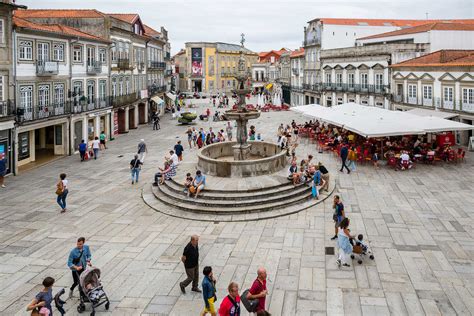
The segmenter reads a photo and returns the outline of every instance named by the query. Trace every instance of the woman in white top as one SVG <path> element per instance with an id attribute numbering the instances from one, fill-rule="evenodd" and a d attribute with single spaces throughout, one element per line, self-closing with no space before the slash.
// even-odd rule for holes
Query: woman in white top
<path id="1" fill-rule="evenodd" d="M 347 262 L 348 256 L 349 258 L 353 251 L 353 247 L 350 242 L 350 238 L 353 238 L 348 228 L 350 222 L 347 217 L 340 222 L 338 229 L 338 237 L 337 242 L 339 249 L 339 257 L 337 261 L 338 266 L 341 266 L 341 262 L 343 266 L 350 267 L 350 266 Z"/>
<path id="2" fill-rule="evenodd" d="M 66 176 L 65 172 L 60 174 L 60 179 L 57 184 L 57 188 L 56 192 L 57 196 L 57 202 L 61 208 L 61 213 L 67 212 L 66 211 L 66 198 L 68 194 L 68 180 L 66 180 Z"/>

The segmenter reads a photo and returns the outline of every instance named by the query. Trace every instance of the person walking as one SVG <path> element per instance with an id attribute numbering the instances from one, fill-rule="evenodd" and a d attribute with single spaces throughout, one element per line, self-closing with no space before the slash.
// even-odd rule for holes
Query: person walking
<path id="1" fill-rule="evenodd" d="M 229 293 L 223 300 L 220 305 L 219 310 L 219 316 L 240 316 L 240 304 L 239 287 L 237 283 L 235 282 L 231 282 L 228 287 L 228 293 Z"/>
<path id="2" fill-rule="evenodd" d="M 178 140 L 176 145 L 174 147 L 174 151 L 178 157 L 178 160 L 181 161 L 183 160 L 183 155 L 184 149 L 182 145 L 180 140 Z"/>
<path id="3" fill-rule="evenodd" d="M 186 131 L 188 143 L 189 147 L 189 149 L 192 149 L 193 133 L 192 129 L 190 128 L 188 128 L 187 133 Z"/>
<path id="4" fill-rule="evenodd" d="M 98 137 L 96 136 L 92 142 L 92 146 L 91 146 L 93 150 L 94 155 L 94 159 L 97 159 L 99 150 L 100 148 L 100 142 Z"/>
<path id="5" fill-rule="evenodd" d="M 90 260 L 91 262 L 91 254 L 89 246 L 85 244 L 85 237 L 79 237 L 77 241 L 76 246 L 70 252 L 68 259 L 67 264 L 69 268 L 72 272 L 73 282 L 72 286 L 70 288 L 69 294 L 69 298 L 72 298 L 75 287 L 79 285 L 79 278 L 82 273 L 86 268 L 86 267 L 91 265 Z"/>
<path id="6" fill-rule="evenodd" d="M 153 123 L 153 130 L 159 130 L 161 128 L 160 125 L 160 119 L 158 114 L 156 113 L 158 112 L 154 112 L 152 117 Z"/>
<path id="7" fill-rule="evenodd" d="M 145 158 L 147 151 L 147 147 L 145 142 L 144 139 L 141 139 L 138 145 L 138 155 L 140 155 L 140 160 L 143 165 Z"/>
<path id="8" fill-rule="evenodd" d="M 343 204 L 340 200 L 340 199 L 339 195 L 335 195 L 333 203 L 334 214 L 333 215 L 333 219 L 335 223 L 335 235 L 330 239 L 333 240 L 338 238 L 338 229 L 340 224 L 345 217 L 344 205 Z"/>
<path id="9" fill-rule="evenodd" d="M 329 186 L 329 179 L 330 177 L 329 172 L 325 166 L 320 162 L 318 164 L 318 168 L 321 173 L 321 177 L 323 181 L 324 180 L 322 187 L 320 189 L 320 191 L 326 190 L 324 191 L 328 192 Z"/>
<path id="10" fill-rule="evenodd" d="M 346 163 L 348 156 L 348 146 L 345 144 L 344 144 L 341 149 L 340 153 L 340 157 L 342 162 L 342 165 L 340 171 L 343 172 L 343 168 L 346 168 L 348 174 L 350 174 L 351 171 L 350 170 L 347 166 Z"/>
<path id="11" fill-rule="evenodd" d="M 107 149 L 106 144 L 106 136 L 105 131 L 102 131 L 99 137 L 100 143 L 100 147 L 101 151 L 103 149 Z"/>
<path id="12" fill-rule="evenodd" d="M 82 140 L 78 147 L 80 155 L 81 161 L 81 162 L 85 160 L 85 157 L 87 149 L 87 143 L 86 145 L 85 140 Z"/>
<path id="13" fill-rule="evenodd" d="M 6 163 L 6 159 L 4 154 L 3 153 L 0 157 L 0 185 L 3 189 L 4 188 L 6 187 L 4 183 L 4 178 L 7 170 Z"/>
<path id="14" fill-rule="evenodd" d="M 266 283 L 267 273 L 265 268 L 259 268 L 257 272 L 257 276 L 248 292 L 247 296 L 247 300 L 251 300 L 258 299 L 258 303 L 255 312 L 265 311 L 265 307 L 266 297 L 268 294 Z"/>
<path id="15" fill-rule="evenodd" d="M 205 316 L 208 312 L 212 316 L 216 316 L 216 311 L 214 305 L 216 301 L 216 281 L 213 276 L 212 267 L 206 266 L 203 270 L 204 277 L 202 283 L 202 292 L 205 305 L 203 310 L 200 314 L 200 316 Z"/>
<path id="16" fill-rule="evenodd" d="M 25 311 L 32 311 L 30 315 L 44 315 L 53 316 L 53 311 L 52 307 L 53 297 L 52 288 L 55 282 L 55 279 L 51 277 L 47 277 L 42 281 L 43 288 L 35 297 L 27 307 Z"/>
<path id="17" fill-rule="evenodd" d="M 66 211 L 66 200 L 68 193 L 68 180 L 66 179 L 66 175 L 65 173 L 61 173 L 59 177 L 60 178 L 56 186 L 57 202 L 58 204 L 61 208 L 61 213 L 67 212 Z"/>
<path id="18" fill-rule="evenodd" d="M 357 153 L 354 146 L 352 146 L 349 151 L 348 154 L 349 165 L 347 166 L 352 170 L 350 171 L 355 171 L 356 169 Z"/>
<path id="19" fill-rule="evenodd" d="M 189 243 L 185 246 L 181 260 L 184 264 L 185 270 L 187 277 L 185 280 L 179 283 L 182 294 L 186 294 L 185 289 L 192 281 L 192 291 L 200 293 L 203 292 L 198 288 L 199 276 L 199 249 L 198 245 L 199 237 L 196 235 L 192 235 Z"/>
<path id="20" fill-rule="evenodd" d="M 141 168 L 142 163 L 139 158 L 137 153 L 136 155 L 135 153 L 134 160 L 133 158 L 130 162 L 132 186 L 135 182 L 138 183 L 139 175 Z"/>
<path id="21" fill-rule="evenodd" d="M 350 238 L 354 238 L 354 236 L 350 235 L 350 232 L 348 228 L 350 222 L 349 218 L 344 218 L 341 222 L 338 228 L 338 242 L 337 240 L 339 251 L 339 255 L 337 260 L 337 264 L 340 268 L 341 264 L 346 267 L 350 267 L 350 264 L 348 262 L 348 258 L 352 254 L 353 250 L 353 246 L 350 242 Z"/>
<path id="22" fill-rule="evenodd" d="M 231 126 L 231 122 L 228 122 L 226 128 L 227 137 L 229 141 L 232 141 L 232 135 L 233 137 L 232 133 L 233 127 Z"/>
<path id="23" fill-rule="evenodd" d="M 192 129 L 192 138 L 194 147 L 197 147 L 198 133 L 195 128 L 194 126 Z"/>

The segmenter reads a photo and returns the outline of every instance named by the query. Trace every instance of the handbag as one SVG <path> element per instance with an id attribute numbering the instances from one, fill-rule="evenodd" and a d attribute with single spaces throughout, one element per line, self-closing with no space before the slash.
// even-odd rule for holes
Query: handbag
<path id="1" fill-rule="evenodd" d="M 247 298 L 248 292 L 249 294 L 249 289 L 248 289 L 244 291 L 240 297 L 241 299 L 241 301 L 248 312 L 255 312 L 259 302 L 259 299 L 248 300 Z"/>
<path id="2" fill-rule="evenodd" d="M 32 310 L 30 315 L 33 316 L 41 316 L 41 315 L 38 310 L 38 308 L 37 310 L 36 308 Z"/>
<path id="3" fill-rule="evenodd" d="M 195 193 L 196 189 L 195 187 L 191 185 L 189 188 L 189 192 L 193 194 Z"/>
<path id="4" fill-rule="evenodd" d="M 336 222 L 337 222 L 338 218 L 338 217 L 334 212 L 332 219 L 333 217 L 333 221 Z"/>

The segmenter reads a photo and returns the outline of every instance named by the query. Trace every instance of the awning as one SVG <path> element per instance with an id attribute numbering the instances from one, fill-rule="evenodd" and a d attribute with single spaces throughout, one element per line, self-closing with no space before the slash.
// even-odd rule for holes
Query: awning
<path id="1" fill-rule="evenodd" d="M 167 91 L 166 96 L 173 101 L 175 101 L 176 97 L 175 95 L 169 92 L 168 93 Z"/>
<path id="2" fill-rule="evenodd" d="M 273 85 L 274 84 L 270 83 L 268 85 L 267 84 L 265 88 L 268 90 L 272 89 Z"/>
<path id="3" fill-rule="evenodd" d="M 5 130 L 14 128 L 14 120 L 9 121 L 1 122 L 0 123 L 0 130 Z"/>
<path id="4" fill-rule="evenodd" d="M 408 113 L 420 116 L 429 117 L 436 117 L 446 119 L 452 118 L 458 116 L 458 114 L 452 113 L 436 110 L 417 108 L 413 108 L 415 109 L 408 110 Z"/>
<path id="5" fill-rule="evenodd" d="M 318 119 L 330 124 L 349 130 L 367 138 L 394 136 L 423 134 L 431 132 L 437 132 L 474 129 L 474 126 L 453 121 L 433 116 L 429 117 L 414 115 L 408 112 L 394 111 L 351 103 L 344 104 L 331 107 L 324 107 L 317 104 L 294 107 L 291 109 L 309 117 Z"/>
<path id="6" fill-rule="evenodd" d="M 161 97 L 155 96 L 151 98 L 151 100 L 158 104 L 164 103 L 164 101 L 160 98 Z"/>

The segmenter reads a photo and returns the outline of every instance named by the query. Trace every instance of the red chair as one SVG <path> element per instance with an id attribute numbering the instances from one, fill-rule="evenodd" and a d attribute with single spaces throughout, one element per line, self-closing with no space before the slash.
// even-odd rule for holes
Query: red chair
<path id="1" fill-rule="evenodd" d="M 456 162 L 456 155 L 454 150 L 450 150 L 448 154 L 448 161 L 451 162 L 453 161 Z"/>
<path id="2" fill-rule="evenodd" d="M 435 160 L 435 156 L 433 155 L 427 155 L 425 159 L 425 162 L 431 164 L 433 164 Z"/>
<path id="3" fill-rule="evenodd" d="M 371 158 L 370 154 L 369 149 L 365 149 L 363 153 L 363 162 L 370 162 L 371 160 Z"/>
<path id="4" fill-rule="evenodd" d="M 388 160 L 387 164 L 392 167 L 395 168 L 397 167 L 397 159 L 394 157 L 390 157 Z"/>

